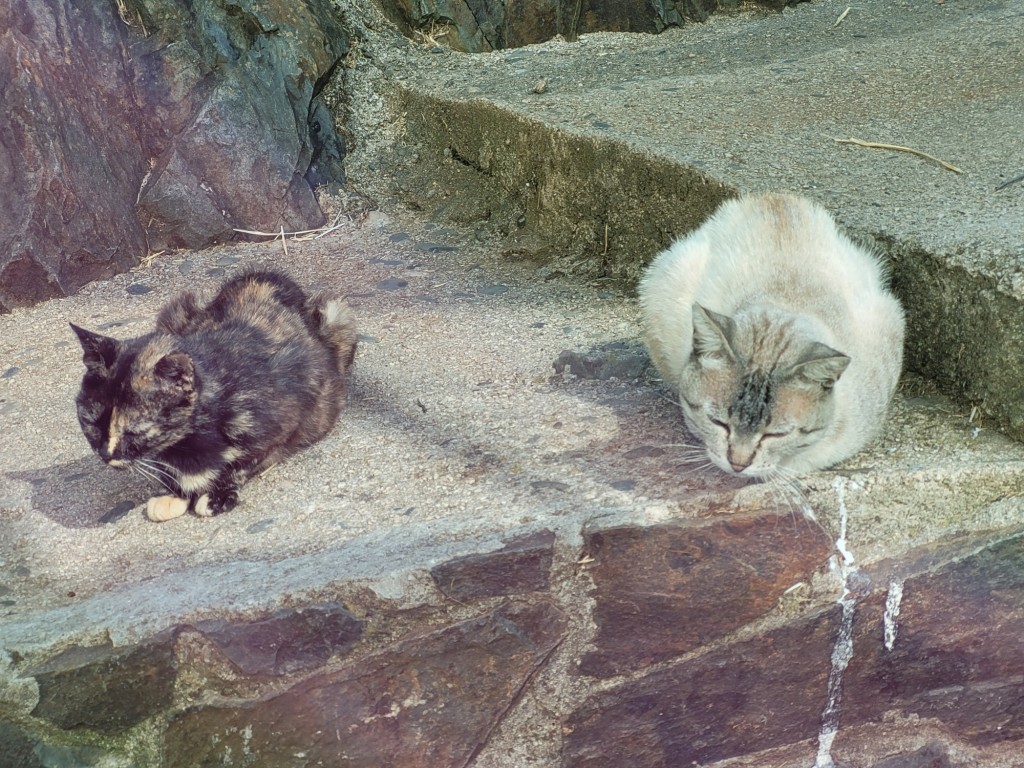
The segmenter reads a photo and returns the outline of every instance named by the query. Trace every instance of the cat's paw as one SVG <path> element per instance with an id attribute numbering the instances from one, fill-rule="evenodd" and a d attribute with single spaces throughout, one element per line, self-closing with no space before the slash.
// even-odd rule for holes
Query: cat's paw
<path id="1" fill-rule="evenodd" d="M 149 520 L 156 522 L 164 522 L 184 515 L 188 509 L 188 501 L 174 496 L 160 496 L 151 498 L 147 501 L 146 508 L 146 515 Z"/>
<path id="2" fill-rule="evenodd" d="M 235 507 L 238 501 L 238 496 L 236 491 L 231 490 L 227 491 L 214 491 L 208 494 L 204 494 L 195 501 L 194 511 L 197 516 L 206 517 L 218 515 L 228 511 Z"/>

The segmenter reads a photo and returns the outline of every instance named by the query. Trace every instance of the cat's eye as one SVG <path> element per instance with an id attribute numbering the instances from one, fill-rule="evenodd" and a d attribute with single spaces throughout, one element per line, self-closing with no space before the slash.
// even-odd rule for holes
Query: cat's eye
<path id="1" fill-rule="evenodd" d="M 731 433 L 731 429 L 729 425 L 725 422 L 721 420 L 715 418 L 709 417 L 709 421 L 714 425 L 724 429 L 727 433 Z"/>
<path id="2" fill-rule="evenodd" d="M 762 435 L 762 438 L 781 438 L 786 437 L 792 434 L 792 430 L 788 430 L 790 431 L 767 432 Z"/>

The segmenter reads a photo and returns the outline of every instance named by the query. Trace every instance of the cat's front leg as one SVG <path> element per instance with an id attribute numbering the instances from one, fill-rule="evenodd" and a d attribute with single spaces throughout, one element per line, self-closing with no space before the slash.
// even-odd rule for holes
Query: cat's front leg
<path id="1" fill-rule="evenodd" d="M 262 464 L 257 458 L 245 463 L 246 464 L 229 466 L 217 478 L 209 489 L 194 499 L 192 508 L 196 515 L 204 517 L 215 516 L 231 510 L 238 504 L 240 489 Z"/>
<path id="2" fill-rule="evenodd" d="M 170 495 L 149 498 L 146 505 L 146 515 L 149 520 L 156 522 L 164 522 L 182 516 L 189 510 L 189 500 Z"/>
<path id="3" fill-rule="evenodd" d="M 193 510 L 197 516 L 204 517 L 215 516 L 229 511 L 238 505 L 238 487 L 232 484 L 226 484 L 217 486 L 209 492 L 201 495 L 194 502 Z"/>

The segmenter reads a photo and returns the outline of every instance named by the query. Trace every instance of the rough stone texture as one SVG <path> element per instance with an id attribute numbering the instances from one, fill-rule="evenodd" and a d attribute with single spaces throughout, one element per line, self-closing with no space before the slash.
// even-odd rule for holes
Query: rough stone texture
<path id="1" fill-rule="evenodd" d="M 549 601 L 539 601 L 531 605 L 511 605 L 423 637 L 411 638 L 338 672 L 317 676 L 274 698 L 245 707 L 198 707 L 173 720 L 166 735 L 166 766 L 258 764 L 267 768 L 324 765 L 348 768 L 431 768 L 467 765 L 563 636 L 565 618 Z"/>
<path id="2" fill-rule="evenodd" d="M 219 618 L 196 623 L 195 628 L 216 645 L 240 672 L 249 675 L 284 675 L 321 666 L 334 655 L 344 653 L 353 647 L 362 636 L 363 624 L 341 605 L 314 606 L 298 610 L 283 609 L 264 620 L 249 622 L 230 622 Z"/>
<path id="3" fill-rule="evenodd" d="M 536 533 L 508 541 L 503 548 L 495 552 L 468 556 L 449 561 L 431 569 L 431 576 L 438 589 L 449 598 L 463 602 L 487 597 L 508 596 L 548 590 L 555 537 L 552 531 L 540 531 Z"/>
<path id="4" fill-rule="evenodd" d="M 939 569 L 906 578 L 896 623 L 897 633 L 891 651 L 883 643 L 885 592 L 875 595 L 858 607 L 854 629 L 854 654 L 844 678 L 842 724 L 854 726 L 866 721 L 881 721 L 889 712 L 924 721 L 935 719 L 954 736 L 978 747 L 1005 741 L 1024 744 L 1024 656 L 1021 652 L 1021 639 L 1024 635 L 1024 538 L 1019 535 L 966 556 Z M 842 733 L 836 747 L 842 747 Z"/>
<path id="5" fill-rule="evenodd" d="M 170 631 L 137 646 L 114 649 L 110 645 L 71 649 L 62 653 L 40 668 L 31 672 L 39 687 L 39 700 L 32 714 L 64 729 L 87 728 L 106 734 L 120 733 L 167 707 L 171 701 L 176 673 L 173 655 L 175 633 Z"/>
<path id="6" fill-rule="evenodd" d="M 824 707 L 831 652 L 839 610 L 833 609 L 745 642 L 726 645 L 708 653 L 596 694 L 566 720 L 563 768 L 669 768 L 698 765 L 815 738 L 819 730 L 821 713 Z M 803 759 L 812 765 L 816 748 L 807 745 Z"/>
<path id="7" fill-rule="evenodd" d="M 874 768 L 953 768 L 953 764 L 950 760 L 948 753 L 943 745 L 938 742 L 932 742 L 912 752 L 887 757 L 875 764 Z"/>
<path id="8" fill-rule="evenodd" d="M 199 247 L 235 236 L 234 229 L 291 230 L 317 226 L 325 221 L 310 185 L 342 182 L 344 146 L 317 95 L 349 46 L 332 5 L 326 0 L 221 4 L 212 0 L 140 0 L 122 5 L 20 0 L 0 8 L 0 91 L 7 119 L 0 121 L 0 312 L 71 293 L 90 281 L 127 270 L 149 251 L 178 246 Z"/>
<path id="9" fill-rule="evenodd" d="M 477 52 L 518 47 L 548 40 L 558 35 L 574 41 L 579 35 L 605 31 L 655 33 L 690 22 L 704 21 L 719 8 L 736 9 L 740 0 L 599 0 L 443 0 L 413 1 L 409 0 L 381 0 L 386 14 L 407 33 L 428 42 L 444 42 L 460 52 Z M 787 4 L 787 0 L 758 0 L 759 5 L 779 10 Z"/>
<path id="10" fill-rule="evenodd" d="M 95 746 L 70 745 L 60 744 L 44 741 L 12 724 L 0 721 L 0 764 L 5 768 L 94 768 L 136 768 L 137 764 L 124 756 Z"/>
<path id="11" fill-rule="evenodd" d="M 776 608 L 784 592 L 796 583 L 809 582 L 814 572 L 826 564 L 833 544 L 821 528 L 803 524 L 790 517 L 768 514 L 753 518 L 732 518 L 697 527 L 667 525 L 644 528 L 631 527 L 588 533 L 585 542 L 585 555 L 595 559 L 588 570 L 594 583 L 595 649 L 584 656 L 579 668 L 582 673 L 602 677 L 617 675 L 685 654 L 714 641 Z"/>
<path id="12" fill-rule="evenodd" d="M 630 341 L 603 344 L 584 352 L 573 350 L 564 350 L 553 363 L 556 374 L 561 374 L 566 371 L 579 378 L 606 380 L 614 378 L 626 380 L 639 378 L 650 366 L 650 359 L 641 343 Z"/>
<path id="13" fill-rule="evenodd" d="M 328 115 L 316 99 L 327 78 L 348 49 L 347 38 L 328 0 L 243 2 L 224 7 L 211 0 L 188 5 L 172 0 L 151 0 L 141 7 L 132 29 L 135 91 L 145 112 L 152 116 L 152 132 L 143 139 L 153 167 L 139 193 L 139 215 L 147 226 L 150 248 L 199 247 L 234 236 L 233 227 L 258 231 L 299 230 L 321 225 L 325 221 L 306 177 L 316 154 L 320 164 L 313 170 L 317 181 L 344 181 L 337 158 L 340 147 Z"/>
<path id="14" fill-rule="evenodd" d="M 130 57 L 113 3 L 66 3 L 59 0 L 17 0 L 0 5 L 0 98 L 5 110 L 0 122 L 0 312 L 74 292 L 84 283 L 128 269 L 146 250 L 145 236 L 134 210 L 139 184 L 147 168 L 138 133 L 142 116 L 130 97 L 130 78 L 121 63 Z"/>

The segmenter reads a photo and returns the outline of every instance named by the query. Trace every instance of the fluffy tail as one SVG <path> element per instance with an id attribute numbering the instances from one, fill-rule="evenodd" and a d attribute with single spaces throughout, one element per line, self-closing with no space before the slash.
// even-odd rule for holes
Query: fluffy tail
<path id="1" fill-rule="evenodd" d="M 343 300 L 331 294 L 322 293 L 313 297 L 310 302 L 311 313 L 320 338 L 335 351 L 340 375 L 345 376 L 354 359 L 357 345 L 357 334 L 353 312 Z"/>

